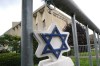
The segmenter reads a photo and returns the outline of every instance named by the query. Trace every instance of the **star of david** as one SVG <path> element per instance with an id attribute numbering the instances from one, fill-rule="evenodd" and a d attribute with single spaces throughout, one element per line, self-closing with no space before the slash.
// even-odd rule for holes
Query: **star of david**
<path id="1" fill-rule="evenodd" d="M 58 59 L 61 52 L 61 51 L 66 50 L 68 50 L 68 46 L 67 46 L 65 41 L 67 36 L 67 34 L 61 34 L 57 27 L 55 26 L 51 33 L 42 33 L 40 34 L 46 44 L 42 52 L 42 54 L 44 54 L 53 53 L 56 58 Z M 62 43 L 60 47 L 55 49 L 54 47 L 53 49 L 53 47 L 50 42 L 51 42 L 51 41 L 53 37 L 59 37 Z"/>

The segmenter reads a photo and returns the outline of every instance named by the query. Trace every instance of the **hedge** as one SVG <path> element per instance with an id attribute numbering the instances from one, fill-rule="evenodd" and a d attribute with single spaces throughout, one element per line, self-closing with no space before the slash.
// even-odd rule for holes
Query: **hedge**
<path id="1" fill-rule="evenodd" d="M 20 66 L 21 62 L 20 64 L 20 54 L 16 53 L 2 53 L 4 54 L 0 54 L 0 66 Z"/>
<path id="2" fill-rule="evenodd" d="M 35 55 L 33 60 L 34 62 L 34 64 L 38 64 L 39 62 L 39 61 L 49 58 L 47 57 L 37 58 Z"/>
<path id="3" fill-rule="evenodd" d="M 21 64 L 20 54 L 18 53 L 1 53 L 0 56 L 0 66 L 20 66 Z M 38 64 L 40 60 L 46 59 L 48 57 L 41 58 L 37 58 L 35 55 L 33 59 L 34 63 L 34 64 Z"/>

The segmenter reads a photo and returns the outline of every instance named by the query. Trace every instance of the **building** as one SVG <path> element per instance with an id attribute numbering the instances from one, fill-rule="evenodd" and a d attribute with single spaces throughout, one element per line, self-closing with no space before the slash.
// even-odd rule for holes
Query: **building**
<path id="1" fill-rule="evenodd" d="M 65 26 L 69 25 L 67 24 L 71 22 L 71 20 L 65 15 L 58 10 L 57 9 L 57 8 L 51 11 L 50 10 L 47 6 L 44 5 L 42 6 L 34 12 L 33 13 L 33 30 L 37 31 L 41 31 L 49 29 L 48 28 L 52 23 L 56 23 L 59 27 L 62 31 L 63 30 Z M 12 35 L 21 36 L 21 22 L 13 22 L 12 24 L 12 28 L 11 28 L 6 32 L 3 34 L 8 34 Z"/>

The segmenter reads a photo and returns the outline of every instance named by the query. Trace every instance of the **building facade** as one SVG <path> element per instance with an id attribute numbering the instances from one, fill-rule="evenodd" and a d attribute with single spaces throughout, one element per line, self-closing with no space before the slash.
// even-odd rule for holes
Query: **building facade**
<path id="1" fill-rule="evenodd" d="M 35 11 L 33 13 L 33 30 L 36 31 L 40 31 L 47 30 L 52 23 L 55 23 L 58 27 L 59 25 L 59 27 L 62 31 L 66 25 L 67 26 L 69 22 L 70 24 L 71 20 L 65 15 L 59 11 L 56 9 L 58 8 L 51 10 L 45 5 L 44 5 L 42 6 Z M 5 34 L 9 34 L 15 36 L 13 35 L 20 36 L 21 36 L 21 22 L 13 22 L 12 25 L 13 25 L 12 28 L 11 28 L 6 32 L 5 33 Z"/>

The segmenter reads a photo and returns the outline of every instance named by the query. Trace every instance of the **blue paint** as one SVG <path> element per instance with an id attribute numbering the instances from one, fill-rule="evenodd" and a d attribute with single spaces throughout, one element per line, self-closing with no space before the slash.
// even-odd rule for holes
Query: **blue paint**
<path id="1" fill-rule="evenodd" d="M 68 34 L 60 34 L 60 33 L 57 27 L 55 26 L 52 32 L 51 33 L 51 34 L 46 33 L 42 33 L 40 34 L 46 44 L 43 50 L 42 54 L 44 54 L 53 53 L 56 58 L 58 59 L 60 54 L 62 50 L 67 50 L 68 48 L 65 42 L 67 35 Z M 54 49 L 50 43 L 52 38 L 54 37 L 59 37 L 60 38 L 62 43 L 60 48 L 56 49 Z M 48 51 L 48 49 L 49 49 L 49 50 Z"/>

